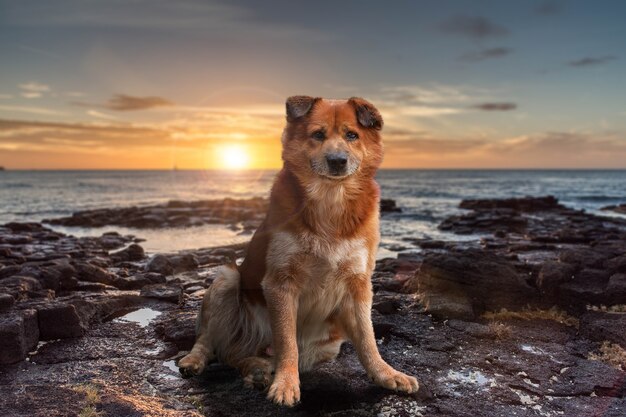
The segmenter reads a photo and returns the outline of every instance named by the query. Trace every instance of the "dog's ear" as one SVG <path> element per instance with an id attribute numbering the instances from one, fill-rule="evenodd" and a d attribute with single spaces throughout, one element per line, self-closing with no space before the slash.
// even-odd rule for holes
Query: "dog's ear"
<path id="1" fill-rule="evenodd" d="M 286 113 L 288 122 L 292 122 L 299 118 L 304 116 L 309 113 L 315 103 L 320 98 L 315 98 L 308 96 L 292 96 L 287 99 L 286 104 Z"/>
<path id="2" fill-rule="evenodd" d="M 365 100 L 361 98 L 357 97 L 353 97 L 348 100 L 354 107 L 356 112 L 357 118 L 360 124 L 364 127 L 369 128 L 373 128 L 377 130 L 381 130 L 383 126 L 383 121 L 382 117 L 377 109 L 372 104 Z"/>

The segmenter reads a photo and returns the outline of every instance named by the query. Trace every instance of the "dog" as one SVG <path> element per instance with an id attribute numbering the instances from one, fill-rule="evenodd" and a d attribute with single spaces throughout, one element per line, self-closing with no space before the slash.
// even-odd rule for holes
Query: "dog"
<path id="1" fill-rule="evenodd" d="M 187 377 L 200 374 L 209 362 L 216 360 L 239 369 L 247 386 L 268 390 L 266 397 L 279 405 L 292 406 L 300 400 L 299 373 L 309 370 L 317 364 L 334 359 L 346 338 L 353 343 L 359 359 L 372 381 L 386 388 L 409 393 L 417 392 L 419 386 L 416 379 L 394 369 L 382 359 L 378 351 L 371 320 L 372 292 L 371 276 L 379 240 L 379 189 L 374 177 L 383 157 L 383 146 L 380 132 L 384 123 L 379 112 L 369 101 L 355 97 L 345 100 L 333 100 L 294 95 L 286 100 L 286 125 L 282 137 L 283 169 L 278 173 L 272 188 L 267 216 L 253 236 L 241 266 L 227 265 L 205 293 L 196 324 L 196 341 L 191 351 L 178 362 L 181 373 Z"/>

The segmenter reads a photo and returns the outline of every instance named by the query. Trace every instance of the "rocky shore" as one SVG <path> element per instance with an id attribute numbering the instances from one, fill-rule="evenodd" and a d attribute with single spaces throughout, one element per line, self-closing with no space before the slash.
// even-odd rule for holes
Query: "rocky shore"
<path id="1" fill-rule="evenodd" d="M 302 376 L 302 402 L 294 409 L 281 409 L 264 400 L 264 394 L 246 389 L 234 370 L 214 364 L 199 378 L 181 379 L 174 364 L 193 345 L 195 318 L 204 291 L 214 279 L 216 266 L 243 257 L 246 245 L 201 249 L 173 254 L 145 254 L 138 237 L 109 233 L 96 237 L 72 237 L 37 223 L 11 223 L 0 227 L 0 415 L 5 416 L 244 416 L 305 415 L 344 416 L 626 416 L 626 219 L 601 217 L 563 207 L 552 197 L 501 200 L 470 200 L 460 203 L 467 212 L 444 220 L 441 230 L 478 236 L 476 240 L 450 241 L 415 239 L 406 242 L 412 249 L 378 262 L 373 279 L 375 293 L 373 317 L 380 352 L 391 364 L 417 376 L 422 388 L 415 396 L 398 395 L 370 384 L 350 344 L 345 344 L 337 360 Z M 159 206 L 81 212 L 63 219 L 50 219 L 49 224 L 89 227 L 115 225 L 136 228 L 173 227 L 218 223 L 251 231 L 258 225 L 268 201 L 261 199 L 193 202 L 172 202 Z M 401 210 L 391 199 L 381 203 L 382 213 Z"/>

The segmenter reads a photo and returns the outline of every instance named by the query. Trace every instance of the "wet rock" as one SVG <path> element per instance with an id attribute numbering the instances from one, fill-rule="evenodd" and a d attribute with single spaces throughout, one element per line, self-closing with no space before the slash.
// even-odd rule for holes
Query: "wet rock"
<path id="1" fill-rule="evenodd" d="M 610 259 L 605 262 L 605 268 L 611 273 L 626 273 L 626 253 L 624 254 Z"/>
<path id="2" fill-rule="evenodd" d="M 614 213 L 626 214 L 626 203 L 621 203 L 623 204 L 615 205 L 611 205 L 607 206 L 600 208 L 602 209 L 600 210 L 616 212 Z"/>
<path id="3" fill-rule="evenodd" d="M 154 284 L 165 283 L 166 279 L 162 274 L 152 272 L 143 273 L 139 273 L 132 276 L 123 278 L 119 277 L 115 280 L 115 286 L 121 289 L 126 290 L 140 289 L 147 285 Z"/>
<path id="4" fill-rule="evenodd" d="M 397 207 L 396 203 L 394 200 L 390 199 L 381 199 L 380 202 L 380 213 L 401 212 L 401 208 Z"/>
<path id="5" fill-rule="evenodd" d="M 39 333 L 37 319 L 37 312 L 34 310 L 24 310 L 0 315 L 0 365 L 8 364 L 18 362 L 24 359 L 29 351 L 33 349 L 37 344 L 39 339 Z"/>
<path id="6" fill-rule="evenodd" d="M 548 211 L 563 207 L 554 196 L 547 196 L 543 197 L 527 197 L 521 198 L 499 199 L 464 200 L 460 203 L 460 208 L 475 210 L 489 210 L 503 208 L 523 212 Z"/>
<path id="7" fill-rule="evenodd" d="M 199 265 L 197 258 L 193 254 L 187 253 L 188 254 L 174 255 L 166 255 L 158 254 L 153 256 L 148 262 L 146 266 L 146 271 L 159 273 L 165 275 L 165 276 L 177 273 L 196 270 Z"/>
<path id="8" fill-rule="evenodd" d="M 502 309 L 518 309 L 534 301 L 537 294 L 516 271 L 507 259 L 481 250 L 468 250 L 451 253 L 435 253 L 427 255 L 412 279 L 408 284 L 411 289 L 420 295 L 428 311 L 437 317 L 450 318 L 471 319 L 487 310 L 494 311 Z"/>
<path id="9" fill-rule="evenodd" d="M 144 249 L 140 245 L 136 244 L 132 244 L 126 248 L 111 255 L 111 258 L 116 262 L 129 262 L 138 261 L 142 260 L 145 256 Z"/>
<path id="10" fill-rule="evenodd" d="M 41 340 L 49 340 L 70 338 L 79 337 L 85 333 L 86 329 L 79 316 L 74 305 L 62 303 L 48 303 L 37 307 L 38 319 Z"/>
<path id="11" fill-rule="evenodd" d="M 155 284 L 151 285 L 148 285 L 142 288 L 140 294 L 141 296 L 149 298 L 153 298 L 175 303 L 181 303 L 183 299 L 183 292 L 181 286 L 175 286 L 159 284 Z"/>
<path id="12" fill-rule="evenodd" d="M 69 217 L 43 220 L 46 223 L 69 226 L 94 227 L 101 227 L 109 225 L 115 225 L 136 228 L 154 228 L 198 226 L 204 224 L 236 224 L 240 222 L 250 222 L 262 220 L 267 210 L 268 203 L 267 199 L 260 198 L 240 199 L 227 198 L 222 200 L 184 201 L 172 201 L 162 205 L 90 210 L 77 212 Z M 105 239 L 115 244 L 115 236 L 110 236 Z"/>
<path id="13" fill-rule="evenodd" d="M 174 343 L 178 346 L 180 350 L 190 350 L 195 341 L 195 324 L 197 313 L 196 311 L 186 311 L 177 313 L 157 322 L 155 326 L 155 331 L 163 340 Z"/>
<path id="14" fill-rule="evenodd" d="M 586 313 L 581 317 L 580 324 L 580 334 L 589 339 L 600 342 L 609 341 L 620 345 L 626 350 L 626 313 L 608 312 L 599 312 L 591 311 Z"/>

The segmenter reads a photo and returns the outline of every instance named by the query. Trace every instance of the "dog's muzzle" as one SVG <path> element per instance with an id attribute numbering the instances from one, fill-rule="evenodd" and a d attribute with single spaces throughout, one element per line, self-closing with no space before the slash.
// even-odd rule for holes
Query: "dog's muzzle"
<path id="1" fill-rule="evenodd" d="M 337 152 L 333 153 L 330 153 L 325 156 L 329 171 L 330 175 L 335 176 L 341 176 L 346 175 L 347 171 L 348 159 L 348 154 L 344 152 Z"/>

